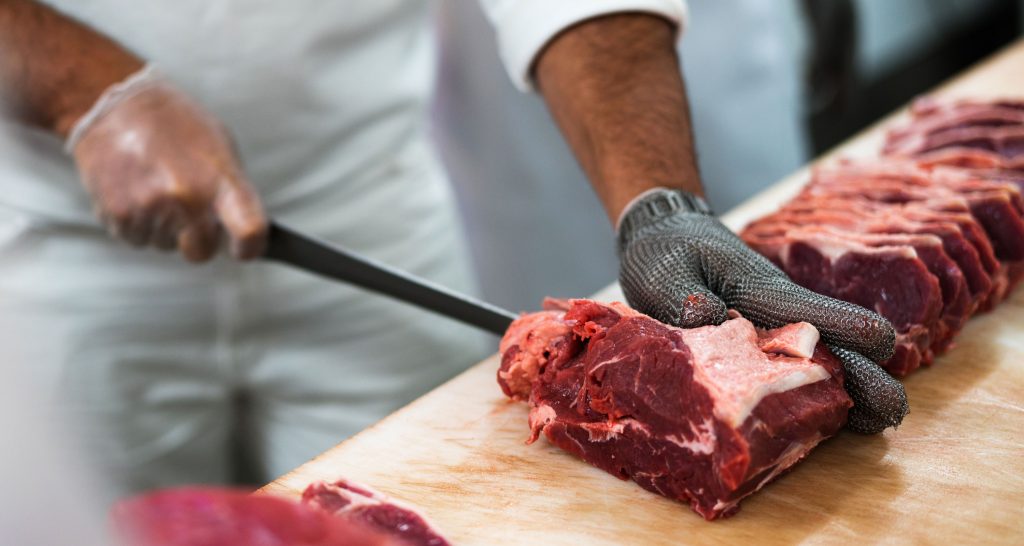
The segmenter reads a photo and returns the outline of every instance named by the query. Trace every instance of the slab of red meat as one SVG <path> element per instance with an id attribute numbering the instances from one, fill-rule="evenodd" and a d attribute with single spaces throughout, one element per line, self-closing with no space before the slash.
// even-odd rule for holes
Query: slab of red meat
<path id="1" fill-rule="evenodd" d="M 965 148 L 987 151 L 1007 160 L 1013 160 L 1024 156 L 1024 126 L 1008 124 L 1000 127 L 983 126 L 969 127 L 956 127 L 929 134 L 919 134 L 898 142 L 890 141 L 885 153 L 904 155 L 914 155 L 927 153 L 939 150 Z"/>
<path id="2" fill-rule="evenodd" d="M 972 215 L 965 201 L 959 197 L 944 201 L 933 199 L 928 204 L 916 203 L 888 203 L 857 199 L 824 196 L 797 199 L 785 204 L 781 210 L 792 213 L 811 214 L 827 211 L 841 211 L 870 220 L 886 232 L 895 219 L 917 222 L 930 227 L 939 225 L 939 230 L 931 233 L 946 239 L 947 228 L 955 226 L 977 255 L 985 274 L 975 272 L 971 263 L 970 250 L 953 250 L 948 253 L 957 260 L 972 286 L 972 290 L 984 291 L 990 282 L 989 297 L 982 300 L 980 309 L 985 310 L 1002 298 L 1006 288 L 1005 273 L 996 257 L 991 243 L 982 227 Z M 990 278 L 987 284 L 984 279 L 986 274 Z"/>
<path id="3" fill-rule="evenodd" d="M 987 167 L 953 166 L 937 163 L 935 164 L 926 166 L 937 176 L 942 177 L 951 176 L 1011 184 L 1017 187 L 1020 192 L 1024 192 L 1024 170 L 1010 170 L 991 167 Z"/>
<path id="4" fill-rule="evenodd" d="M 587 300 L 573 300 L 548 311 L 524 315 L 509 328 L 500 345 L 502 361 L 497 380 L 507 396 L 530 403 L 531 442 L 543 434 L 551 443 L 622 479 L 631 479 L 648 490 L 685 503 L 709 520 L 734 514 L 741 499 L 754 492 L 796 463 L 822 440 L 836 433 L 844 424 L 852 402 L 844 390 L 841 365 L 818 339 L 817 330 L 805 322 L 769 332 L 758 332 L 748 320 L 735 316 L 721 325 L 685 330 L 669 326 L 620 304 L 607 305 Z"/>
<path id="5" fill-rule="evenodd" d="M 365 486 L 342 479 L 332 483 L 316 482 L 307 487 L 302 497 L 304 503 L 317 508 L 329 514 L 359 523 L 381 532 L 400 539 L 409 546 L 449 546 L 449 544 L 429 521 L 414 508 L 390 498 Z"/>
<path id="6" fill-rule="evenodd" d="M 965 206 L 984 229 L 998 259 L 1012 266 L 1024 260 L 1024 222 L 1011 193 L 1002 190 L 988 191 L 959 192 L 942 186 L 920 187 L 900 181 L 864 178 L 851 180 L 847 182 L 817 183 L 817 179 L 805 188 L 798 199 L 824 197 L 876 201 L 886 203 L 916 203 L 940 211 L 960 211 Z"/>
<path id="7" fill-rule="evenodd" d="M 839 197 L 850 199 L 865 199 L 893 203 L 918 202 L 941 210 L 956 198 L 962 198 L 972 214 L 984 228 L 998 258 L 1005 263 L 1009 289 L 1024 278 L 1024 198 L 1016 185 L 953 175 L 947 171 L 936 174 L 929 170 L 919 168 L 910 162 L 897 160 L 881 160 L 870 162 L 842 162 L 833 166 L 815 169 L 811 182 L 803 191 L 803 195 Z"/>
<path id="8" fill-rule="evenodd" d="M 939 101 L 926 98 L 913 103 L 909 122 L 888 132 L 882 158 L 836 161 L 813 169 L 811 179 L 798 195 L 778 211 L 749 224 L 740 235 L 752 247 L 769 257 L 798 283 L 825 294 L 872 308 L 891 320 L 898 331 L 896 356 L 884 365 L 895 375 L 903 375 L 948 348 L 967 318 L 975 312 L 992 309 L 1024 276 L 1024 101 Z M 930 322 L 930 312 L 937 303 L 942 308 L 939 322 Z M 939 291 L 930 285 L 925 271 L 937 280 Z M 938 238 L 939 244 L 927 241 L 928 235 Z"/>
<path id="9" fill-rule="evenodd" d="M 1024 158 L 1020 157 L 1009 159 L 991 151 L 975 148 L 954 147 L 935 150 L 916 155 L 912 158 L 922 166 L 945 166 L 975 169 L 985 169 L 1002 171 L 1008 173 L 1024 173 Z"/>
<path id="10" fill-rule="evenodd" d="M 946 252 L 942 239 L 927 233 L 918 236 L 912 233 L 918 227 L 905 222 L 893 221 L 887 226 L 893 228 L 904 227 L 904 232 L 863 232 L 857 220 L 836 214 L 819 213 L 814 215 L 789 215 L 783 214 L 768 217 L 746 228 L 742 236 L 746 241 L 765 240 L 770 241 L 792 239 L 791 233 L 811 233 L 811 240 L 827 240 L 831 237 L 843 239 L 874 248 L 891 248 L 907 246 L 913 249 L 918 258 L 938 281 L 941 292 L 941 309 L 939 319 L 932 329 L 930 351 L 939 354 L 948 348 L 954 335 L 960 330 L 975 308 L 964 274 Z M 922 359 L 922 364 L 930 364 L 931 358 Z M 874 302 L 883 306 L 885 302 Z"/>
<path id="11" fill-rule="evenodd" d="M 358 522 L 336 517 L 296 502 L 268 495 L 251 495 L 245 492 L 226 489 L 203 487 L 188 487 L 153 492 L 119 503 L 112 512 L 115 527 L 127 546 L 410 546 L 406 542 L 379 532 Z"/>
<path id="12" fill-rule="evenodd" d="M 970 299 L 967 314 L 972 313 L 991 297 L 994 288 L 991 277 L 976 248 L 965 235 L 960 225 L 945 219 L 917 218 L 906 210 L 906 206 L 885 204 L 875 207 L 864 207 L 863 203 L 825 199 L 809 202 L 796 202 L 785 206 L 777 212 L 753 222 L 744 229 L 748 232 L 755 229 L 765 234 L 784 235 L 792 226 L 830 226 L 857 233 L 934 235 L 942 241 L 944 251 L 954 261 L 964 277 Z M 992 266 L 998 267 L 993 255 Z M 944 287 L 944 300 L 949 300 Z"/>
<path id="13" fill-rule="evenodd" d="M 959 148 L 973 148 L 993 151 L 1004 157 L 1012 157 L 1024 152 L 1024 140 L 1017 140 L 1016 150 L 1012 141 L 1006 142 L 1005 133 L 1020 134 L 1019 128 L 1024 127 L 1024 103 L 1017 101 L 982 102 L 976 101 L 938 102 L 927 98 L 916 103 L 911 109 L 912 121 L 889 132 L 883 153 L 889 155 L 916 155 L 934 150 L 954 147 Z"/>
<path id="14" fill-rule="evenodd" d="M 740 235 L 748 245 L 774 262 L 795 282 L 816 292 L 856 304 L 875 311 L 891 321 L 897 332 L 896 351 L 893 357 L 881 365 L 895 376 L 903 376 L 932 361 L 933 353 L 932 347 L 938 334 L 942 307 L 942 293 L 938 278 L 931 273 L 912 245 L 902 244 L 885 245 L 881 241 L 869 242 L 826 228 L 794 228 L 779 236 L 764 235 L 747 229 Z"/>

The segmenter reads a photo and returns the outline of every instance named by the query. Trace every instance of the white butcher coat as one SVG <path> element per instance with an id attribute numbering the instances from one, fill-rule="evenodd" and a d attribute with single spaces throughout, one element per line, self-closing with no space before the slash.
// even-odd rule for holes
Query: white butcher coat
<path id="1" fill-rule="evenodd" d="M 364 427 L 472 363 L 495 346 L 472 329 L 383 298 L 271 264 L 239 264 L 223 258 L 195 268 L 171 254 L 136 250 L 108 238 L 92 215 L 90 202 L 57 138 L 41 130 L 0 119 L 0 362 L 28 370 L 51 389 L 46 395 L 79 416 L 79 431 L 121 492 L 187 482 L 224 482 L 240 476 L 231 453 L 242 454 L 251 481 L 271 479 Z M 52 0 L 47 3 L 109 35 L 149 61 L 221 119 L 234 134 L 243 163 L 273 217 L 461 291 L 473 289 L 450 189 L 424 133 L 424 108 L 433 84 L 434 52 L 429 3 L 419 0 Z M 525 89 L 532 59 L 550 38 L 571 24 L 602 13 L 630 10 L 654 12 L 681 23 L 686 15 L 681 0 L 484 0 L 509 74 Z"/>

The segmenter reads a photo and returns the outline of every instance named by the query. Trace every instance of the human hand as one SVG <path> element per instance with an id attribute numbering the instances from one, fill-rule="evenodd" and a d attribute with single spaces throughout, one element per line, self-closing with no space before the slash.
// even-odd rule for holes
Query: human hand
<path id="1" fill-rule="evenodd" d="M 71 131 L 67 145 L 77 164 L 83 184 L 92 197 L 97 214 L 112 235 L 137 246 L 151 246 L 180 252 L 188 261 L 201 262 L 209 259 L 217 252 L 222 234 L 229 238 L 231 254 L 238 259 L 250 259 L 261 255 L 265 244 L 267 221 L 259 199 L 240 166 L 226 130 L 214 117 L 181 91 L 147 68 L 125 81 L 110 88 L 90 111 L 79 120 Z"/>

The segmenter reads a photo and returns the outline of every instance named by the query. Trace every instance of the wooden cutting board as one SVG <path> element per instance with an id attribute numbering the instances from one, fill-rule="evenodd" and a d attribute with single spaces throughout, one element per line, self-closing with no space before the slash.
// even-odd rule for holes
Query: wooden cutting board
<path id="1" fill-rule="evenodd" d="M 767 544 L 873 542 L 946 544 L 1024 543 L 1024 288 L 993 312 L 971 319 L 953 350 L 904 381 L 913 410 L 899 430 L 871 437 L 844 432 L 821 445 L 791 472 L 743 502 L 740 513 L 729 519 L 708 523 L 687 508 L 597 470 L 544 442 L 527 445 L 527 406 L 505 400 L 495 381 L 498 358 L 489 358 L 406 407 L 265 487 L 265 491 L 296 497 L 311 481 L 348 477 L 421 507 L 456 545 Z M 1024 96 L 1024 40 L 937 91 L 948 96 Z M 807 176 L 804 170 L 757 196 L 724 217 L 734 229 L 771 210 L 794 193 Z M 876 150 L 882 134 L 877 125 L 838 150 L 842 154 L 864 155 Z M 598 297 L 616 298 L 612 287 Z"/>

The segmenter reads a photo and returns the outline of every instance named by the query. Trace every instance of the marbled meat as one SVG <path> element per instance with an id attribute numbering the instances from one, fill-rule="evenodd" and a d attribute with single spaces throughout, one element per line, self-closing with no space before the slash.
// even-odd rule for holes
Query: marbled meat
<path id="1" fill-rule="evenodd" d="M 512 324 L 502 340 L 498 382 L 508 397 L 529 403 L 530 443 L 543 434 L 551 443 L 620 478 L 632 480 L 645 489 L 685 503 L 709 521 L 736 513 L 740 500 L 764 486 L 807 455 L 821 441 L 835 434 L 845 423 L 852 401 L 844 390 L 841 364 L 818 339 L 817 329 L 804 322 L 769 331 L 757 330 L 749 321 L 735 314 L 723 324 L 686 330 L 669 326 L 618 303 L 609 305 L 588 300 L 548 300 L 543 311 L 524 315 Z"/>

